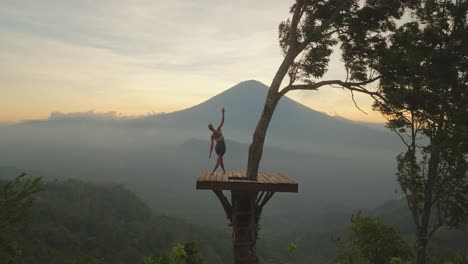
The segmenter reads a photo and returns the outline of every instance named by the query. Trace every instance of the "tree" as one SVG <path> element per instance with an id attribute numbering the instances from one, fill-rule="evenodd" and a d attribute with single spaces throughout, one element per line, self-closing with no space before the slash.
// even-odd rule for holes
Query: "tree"
<path id="1" fill-rule="evenodd" d="M 255 130 L 249 152 L 247 171 L 247 176 L 251 179 L 256 179 L 263 149 L 266 133 L 274 111 L 281 97 L 293 90 L 316 90 L 322 87 L 331 86 L 344 88 L 354 92 L 360 92 L 375 96 L 379 94 L 363 86 L 377 80 L 381 77 L 375 74 L 375 70 L 378 66 L 378 55 L 385 47 L 390 33 L 396 29 L 395 20 L 401 18 L 409 1 L 401 0 L 369 0 L 365 1 L 353 0 L 296 0 L 290 10 L 292 18 L 281 23 L 279 27 L 279 41 L 284 57 L 271 83 L 260 119 Z M 327 72 L 330 57 L 334 49 L 340 47 L 343 59 L 348 75 L 345 80 L 327 80 L 317 81 Z M 287 85 L 280 89 L 286 74 L 290 77 Z"/>
<path id="2" fill-rule="evenodd" d="M 186 252 L 186 256 L 185 259 L 187 264 L 202 264 L 203 262 L 202 258 L 198 255 L 198 253 L 195 242 L 190 242 L 185 244 L 184 245 L 184 251 Z"/>
<path id="3" fill-rule="evenodd" d="M 366 263 L 377 264 L 389 264 L 396 258 L 407 258 L 411 256 L 411 251 L 409 246 L 395 230 L 392 226 L 387 225 L 372 217 L 362 217 L 360 211 L 356 216 L 351 219 L 351 223 L 349 244 L 337 259 L 337 263 L 363 263 L 363 258 Z"/>
<path id="4" fill-rule="evenodd" d="M 388 119 L 388 127 L 398 135 L 406 147 L 406 151 L 397 156 L 398 169 L 397 177 L 402 190 L 405 195 L 416 228 L 417 256 L 417 264 L 427 263 L 427 244 L 435 232 L 442 227 L 462 229 L 468 221 L 468 186 L 467 177 L 468 161 L 468 98 L 467 94 L 468 68 L 467 44 L 468 40 L 467 15 L 468 1 L 431 1 L 419 1 L 413 6 L 414 10 L 412 20 L 402 25 L 390 39 L 390 46 L 379 55 L 380 61 L 378 69 L 380 76 L 381 97 L 375 102 L 375 108 L 381 111 Z"/>
<path id="5" fill-rule="evenodd" d="M 466 1 L 406 0 L 369 0 L 365 1 L 349 0 L 297 0 L 290 10 L 292 17 L 279 25 L 279 43 L 285 56 L 271 83 L 260 119 L 255 130 L 249 150 L 247 176 L 255 181 L 261 159 L 266 133 L 274 111 L 281 97 L 292 90 L 316 90 L 324 86 L 341 87 L 353 92 L 365 93 L 376 99 L 376 107 L 389 117 L 389 127 L 403 138 L 408 133 L 405 143 L 409 150 L 398 158 L 398 179 L 407 198 L 417 230 L 418 263 L 425 263 L 427 257 L 426 248 L 429 237 L 441 226 L 460 228 L 464 225 L 467 215 L 466 159 L 468 136 L 466 120 L 468 120 L 466 91 L 467 73 L 467 50 Z M 327 70 L 329 61 L 334 48 L 339 46 L 348 77 L 344 80 L 319 80 Z M 396 22 L 406 11 L 409 15 L 406 23 L 397 27 Z M 366 85 L 379 80 L 381 85 L 375 90 L 366 89 Z M 289 78 L 288 85 L 280 88 L 287 74 Z M 438 220 L 432 223 L 433 218 Z"/>
<path id="6" fill-rule="evenodd" d="M 352 92 L 359 92 L 378 97 L 378 92 L 369 90 L 364 86 L 378 80 L 381 76 L 375 75 L 378 65 L 378 56 L 385 48 L 389 37 L 396 28 L 395 21 L 401 17 L 411 0 L 296 0 L 290 10 L 293 17 L 279 24 L 279 43 L 285 57 L 273 78 L 267 94 L 265 104 L 258 123 L 254 132 L 252 142 L 249 147 L 249 151 L 246 175 L 251 180 L 256 180 L 261 159 L 266 133 L 276 107 L 281 97 L 293 90 L 315 90 L 327 86 L 346 88 Z M 320 80 L 327 70 L 331 55 L 334 49 L 340 47 L 347 74 L 346 79 L 342 80 Z M 257 263 L 255 241 L 243 241 L 250 244 L 250 250 L 241 250 L 241 247 L 235 248 L 235 259 L 239 259 L 240 263 Z M 257 195 L 244 192 L 238 195 L 246 198 L 241 203 L 243 208 L 251 208 Z M 287 85 L 280 89 L 286 74 L 290 77 Z M 258 210 L 254 207 L 251 211 Z"/>
<path id="7" fill-rule="evenodd" d="M 23 173 L 9 182 L 0 181 L 0 258 L 3 263 L 14 263 L 16 256 L 20 255 L 21 251 L 14 241 L 14 236 L 18 230 L 25 226 L 26 215 L 34 200 L 34 194 L 41 190 L 41 178 L 27 177 L 25 173 Z"/>
<path id="8" fill-rule="evenodd" d="M 143 260 L 143 264 L 186 264 L 185 259 L 187 255 L 184 249 L 184 245 L 180 244 L 175 244 L 171 250 L 172 251 L 165 252 L 158 257 L 152 257 L 146 258 Z"/>
<path id="9" fill-rule="evenodd" d="M 164 252 L 158 257 L 153 257 L 143 259 L 143 264 L 202 264 L 203 261 L 198 254 L 195 243 L 193 242 L 183 244 L 178 244 L 174 245 L 172 249 L 168 252 Z"/>
<path id="10" fill-rule="evenodd" d="M 362 217 L 360 213 L 353 217 L 350 229 L 350 237 L 348 243 L 344 245 L 342 251 L 334 262 L 343 264 L 358 263 L 383 264 L 389 264 L 397 258 L 407 258 L 411 256 L 411 251 L 409 246 L 396 232 L 393 227 L 387 225 L 372 217 Z"/>
<path id="11" fill-rule="evenodd" d="M 448 261 L 444 263 L 449 264 L 467 264 L 468 262 L 468 256 L 466 256 L 462 254 L 457 254 L 455 255 L 450 257 Z"/>

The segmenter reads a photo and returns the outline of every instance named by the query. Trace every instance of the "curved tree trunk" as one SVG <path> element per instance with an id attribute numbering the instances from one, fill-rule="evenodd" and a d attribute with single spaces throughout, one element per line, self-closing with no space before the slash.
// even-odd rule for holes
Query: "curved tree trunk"
<path id="1" fill-rule="evenodd" d="M 291 20 L 291 26 L 289 34 L 289 48 L 271 83 L 265 103 L 265 105 L 259 121 L 254 132 L 252 142 L 249 147 L 249 153 L 247 169 L 247 177 L 251 180 L 256 180 L 258 172 L 259 166 L 261 160 L 266 133 L 275 109 L 281 96 L 278 92 L 282 82 L 292 64 L 293 64 L 295 59 L 307 46 L 310 41 L 301 43 L 297 42 L 297 28 L 303 14 L 303 11 L 306 5 L 305 1 L 300 0 L 296 0 L 293 16 Z M 338 10 L 330 17 L 334 17 L 340 11 Z M 344 4 L 347 1 L 343 1 Z"/>
<path id="2" fill-rule="evenodd" d="M 270 86 L 262 113 L 259 121 L 254 132 L 252 142 L 249 147 L 249 152 L 247 168 L 247 177 L 252 180 L 256 180 L 263 151 L 263 147 L 268 127 L 281 96 L 278 92 L 282 82 L 294 60 L 301 51 L 295 49 L 288 52 L 279 68 Z"/>
<path id="3" fill-rule="evenodd" d="M 249 147 L 249 152 L 247 170 L 247 177 L 252 180 L 256 180 L 258 172 L 259 166 L 263 151 L 263 147 L 267 130 L 278 102 L 278 92 L 272 92 L 270 88 L 264 108 L 260 119 L 254 133 L 252 142 Z"/>

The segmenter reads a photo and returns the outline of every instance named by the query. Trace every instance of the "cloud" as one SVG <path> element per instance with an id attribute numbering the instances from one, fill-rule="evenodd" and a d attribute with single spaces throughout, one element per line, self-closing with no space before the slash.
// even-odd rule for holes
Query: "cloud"
<path id="1" fill-rule="evenodd" d="M 139 115 L 129 116 L 119 112 L 115 111 L 101 112 L 97 112 L 92 110 L 85 112 L 71 112 L 67 113 L 58 111 L 51 112 L 48 119 L 51 120 L 69 119 L 80 118 L 99 120 L 124 120 L 140 118 L 145 116 L 152 115 L 158 115 L 163 113 L 149 113 L 146 115 Z"/>
<path id="2" fill-rule="evenodd" d="M 275 0 L 246 0 L 230 1 L 208 0 L 129 0 L 125 1 L 109 0 L 92 1 L 52 0 L 1 0 L 0 6 L 0 91 L 4 96 L 0 100 L 0 119 L 16 120 L 29 118 L 16 116 L 12 113 L 6 117 L 1 115 L 5 107 L 17 112 L 26 107 L 45 118 L 53 108 L 69 112 L 96 109 L 103 111 L 113 109 L 132 114 L 145 113 L 149 111 L 168 112 L 188 107 L 207 99 L 243 80 L 254 79 L 269 84 L 282 59 L 278 43 L 277 32 L 279 22 L 289 17 L 289 8 L 293 1 Z M 335 78 L 343 76 L 344 72 L 339 61 L 339 56 L 335 56 L 326 77 Z M 339 96 L 333 92 L 323 91 L 319 101 L 329 101 L 329 105 L 338 105 Z M 318 100 L 297 94 L 303 104 L 311 105 Z"/>
<path id="3" fill-rule="evenodd" d="M 49 53 L 55 49 L 45 47 L 39 52 L 34 46 L 34 38 L 47 39 L 51 42 L 61 42 L 65 45 L 83 50 L 93 49 L 98 53 L 120 57 L 124 61 L 112 62 L 116 65 L 124 63 L 138 71 L 155 71 L 180 75 L 184 78 L 188 75 L 194 75 L 221 80 L 225 83 L 234 84 L 242 80 L 254 78 L 268 83 L 282 58 L 277 41 L 277 27 L 279 22 L 288 17 L 289 2 L 280 0 L 270 1 L 238 1 L 234 3 L 211 0 L 203 1 L 154 1 L 146 0 L 124 1 L 56 1 L 52 0 L 36 1 L 11 1 L 7 0 L 0 3 L 0 36 L 5 40 L 11 32 L 27 36 L 32 41 L 26 42 L 17 41 L 9 47 L 0 47 L 6 52 L 16 51 L 24 55 L 34 49 L 33 57 L 44 52 Z M 23 50 L 18 50 L 15 44 L 22 46 Z"/>
<path id="4" fill-rule="evenodd" d="M 84 112 L 80 112 L 66 113 L 55 111 L 50 114 L 49 120 L 65 119 L 72 118 L 90 118 L 100 120 L 106 120 L 119 119 L 119 114 L 115 111 L 103 113 L 97 113 L 93 111 Z"/>
<path id="5" fill-rule="evenodd" d="M 265 54 L 272 50 L 279 50 L 276 37 L 276 29 L 279 22 L 288 15 L 286 11 L 289 4 L 282 1 L 240 1 L 235 4 L 212 0 L 206 1 L 184 1 L 180 0 L 168 1 L 58 1 L 46 0 L 44 1 L 7 1 L 0 5 L 1 26 L 77 45 L 109 50 L 116 54 L 145 60 L 151 66 L 166 69 L 170 66 L 180 65 L 182 70 L 187 70 L 188 65 L 195 69 L 216 65 L 225 66 L 226 64 L 241 62 L 253 57 L 260 61 L 266 58 Z"/>
<path id="6" fill-rule="evenodd" d="M 24 117 L 25 110 L 34 111 L 34 118 L 40 116 L 46 117 L 53 108 L 71 112 L 86 109 L 108 110 L 113 109 L 133 114 L 151 111 L 162 112 L 185 108 L 198 103 L 245 79 L 258 79 L 268 83 L 281 59 L 276 37 L 277 24 L 288 14 L 284 12 L 289 4 L 282 1 L 240 1 L 235 4 L 211 0 L 207 1 L 155 1 L 151 0 L 119 1 L 87 1 L 23 0 L 17 1 L 5 0 L 0 2 L 0 84 L 0 120 L 14 120 L 29 119 L 32 113 Z"/>

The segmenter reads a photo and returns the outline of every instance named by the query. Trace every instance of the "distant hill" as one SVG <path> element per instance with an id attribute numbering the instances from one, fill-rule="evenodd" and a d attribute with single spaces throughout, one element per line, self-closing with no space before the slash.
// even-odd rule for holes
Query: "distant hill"
<path id="1" fill-rule="evenodd" d="M 204 139 L 208 138 L 207 124 L 211 123 L 218 124 L 221 118 L 220 111 L 222 107 L 226 107 L 226 119 L 224 130 L 227 137 L 242 143 L 249 143 L 263 107 L 268 87 L 258 81 L 250 80 L 238 84 L 230 88 L 208 100 L 197 105 L 183 110 L 165 114 L 160 114 L 134 119 L 115 119 L 104 114 L 99 114 L 85 113 L 81 115 L 62 115 L 58 117 L 54 116 L 47 120 L 26 121 L 16 126 L 37 130 L 39 134 L 44 133 L 50 128 L 52 134 L 61 133 L 66 134 L 69 138 L 58 135 L 57 139 L 70 140 L 98 140 L 102 143 L 110 140 L 166 142 L 182 142 L 189 138 Z M 344 156 L 350 156 L 361 155 L 368 158 L 391 158 L 402 149 L 398 138 L 389 132 L 370 124 L 356 122 L 337 117 L 333 117 L 309 108 L 287 97 L 283 97 L 280 102 L 274 115 L 267 136 L 266 145 L 314 153 L 323 153 Z M 88 138 L 82 136 L 90 134 Z"/>
<path id="2" fill-rule="evenodd" d="M 359 210 L 339 209 L 335 208 L 328 211 L 324 211 L 322 215 L 309 220 L 300 225 L 296 225 L 294 230 L 287 233 L 269 232 L 263 235 L 263 239 L 259 243 L 259 251 L 272 259 L 286 259 L 291 263 L 303 264 L 316 263 L 329 263 L 337 254 L 338 245 L 337 241 L 342 241 L 346 240 L 351 222 L 351 217 L 356 214 Z M 405 200 L 389 200 L 374 208 L 364 209 L 360 212 L 365 216 L 371 216 L 376 218 L 385 223 L 390 225 L 412 245 L 414 251 L 415 231 L 410 214 Z M 457 230 L 441 229 L 437 231 L 429 244 L 429 250 L 433 263 L 450 263 L 443 260 L 450 256 L 457 254 L 461 254 L 468 255 L 468 231 L 465 227 L 464 231 Z M 292 255 L 288 255 L 284 252 L 267 250 L 270 248 L 279 248 L 284 247 L 285 241 L 293 241 L 299 245 Z"/>
<path id="3" fill-rule="evenodd" d="M 109 183 L 94 183 L 71 179 L 69 180 L 47 180 L 44 191 L 38 194 L 31 211 L 29 229 L 18 238 L 22 249 L 24 263 L 140 263 L 141 257 L 156 255 L 177 242 L 195 241 L 201 254 L 207 263 L 230 263 L 232 258 L 230 227 L 226 226 L 222 230 L 196 226 L 197 216 L 190 220 L 182 220 L 153 211 L 138 197 L 121 184 Z M 333 206 L 319 207 L 303 200 L 310 200 L 310 196 L 306 194 L 301 196 L 297 195 L 274 197 L 268 206 L 261 224 L 261 238 L 258 242 L 258 254 L 261 259 L 285 259 L 292 263 L 304 264 L 311 263 L 328 263 L 337 253 L 337 245 L 334 239 L 346 237 L 346 231 L 349 226 L 351 215 L 357 212 L 357 208 Z M 174 193 L 176 184 L 170 183 L 152 190 L 157 193 L 166 191 L 159 196 L 160 202 L 177 210 L 185 210 L 184 204 L 214 219 L 205 219 L 205 225 L 215 222 L 221 223 L 224 216 L 218 203 L 211 208 L 205 204 L 215 201 L 201 195 L 197 197 L 187 193 L 187 199 L 174 200 L 166 195 L 178 196 L 181 192 L 189 192 L 193 186 L 179 187 L 179 191 Z M 414 230 L 408 210 L 403 200 L 393 200 L 380 204 L 374 208 L 362 210 L 364 214 L 374 216 L 393 226 L 411 242 L 413 238 Z M 440 230 L 430 247 L 434 255 L 443 256 L 450 253 L 467 252 L 468 239 L 467 232 Z M 16 175 L 20 170 L 10 167 L 6 168 L 0 167 L 0 180 Z M 287 253 L 287 245 L 291 242 L 297 242 L 299 246 L 292 256 Z M 185 143 L 189 145 L 202 145 L 200 141 L 195 140 Z M 273 156 L 278 149 L 268 149 Z M 229 142 L 236 148 L 244 145 Z M 160 204 L 159 209 L 168 209 Z M 198 192 L 209 196 L 213 194 Z M 292 152 L 286 155 L 298 155 Z M 295 211 L 300 210 L 302 215 Z"/>
<path id="4" fill-rule="evenodd" d="M 389 132 L 370 128 L 363 124 L 330 116 L 307 107 L 287 97 L 283 97 L 280 102 L 273 117 L 267 136 L 267 145 L 300 150 L 308 152 L 357 155 L 365 155 L 365 152 L 372 152 L 374 157 L 376 153 L 393 153 L 399 150 L 397 138 Z M 226 115 L 225 130 L 227 135 L 234 140 L 246 143 L 250 143 L 253 132 L 263 108 L 268 87 L 257 81 L 245 81 L 196 106 L 181 111 L 130 121 L 133 125 L 174 127 L 179 130 L 186 130 L 190 128 L 186 137 L 199 138 L 207 133 L 207 123 L 218 123 L 220 119 L 220 111 L 221 107 L 226 107 Z"/>
<path id="5" fill-rule="evenodd" d="M 74 180 L 45 182 L 44 191 L 38 193 L 28 216 L 28 227 L 15 239 L 18 243 L 22 252 L 20 263 L 34 263 L 38 264 L 61 263 L 93 263 L 110 264 L 143 263 L 143 257 L 157 256 L 177 243 L 196 242 L 199 250 L 206 263 L 228 263 L 232 257 L 229 233 L 211 229 L 196 227 L 192 223 L 153 212 L 144 202 L 122 185 L 85 182 Z"/>

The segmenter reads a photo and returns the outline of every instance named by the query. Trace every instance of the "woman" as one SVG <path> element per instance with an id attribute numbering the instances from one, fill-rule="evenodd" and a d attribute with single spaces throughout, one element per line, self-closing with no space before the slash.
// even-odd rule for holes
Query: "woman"
<path id="1" fill-rule="evenodd" d="M 225 174 L 225 170 L 223 160 L 223 155 L 225 154 L 226 150 L 226 146 L 224 138 L 221 129 L 224 123 L 224 116 L 225 110 L 223 107 L 222 112 L 222 119 L 220 125 L 215 129 L 213 125 L 209 123 L 208 127 L 212 132 L 211 138 L 211 142 L 209 158 L 211 158 L 213 148 L 213 144 L 215 140 L 216 142 L 215 151 L 218 157 L 217 160 L 216 164 L 212 172 L 211 173 L 212 176 L 220 165 L 222 169 Z"/>

